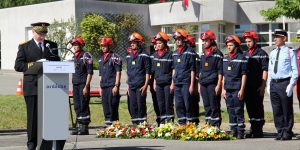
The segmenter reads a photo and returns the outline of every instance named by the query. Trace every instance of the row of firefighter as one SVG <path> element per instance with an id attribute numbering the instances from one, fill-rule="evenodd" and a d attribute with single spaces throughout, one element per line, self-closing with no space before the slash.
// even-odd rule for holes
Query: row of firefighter
<path id="1" fill-rule="evenodd" d="M 129 37 L 130 47 L 127 51 L 126 61 L 127 65 L 127 79 L 126 83 L 128 99 L 128 108 L 131 118 L 132 124 L 137 124 L 147 121 L 147 114 L 146 101 L 147 89 L 150 88 L 155 112 L 157 116 L 156 121 L 158 125 L 170 122 L 174 122 L 174 116 L 176 113 L 178 124 L 183 125 L 188 122 L 199 123 L 199 107 L 200 95 L 202 96 L 205 112 L 205 122 L 210 125 L 220 127 L 222 121 L 221 114 L 221 96 L 225 99 L 227 109 L 229 116 L 229 124 L 231 132 L 234 136 L 240 139 L 245 137 L 244 103 L 245 104 L 249 115 L 250 127 L 250 131 L 247 137 L 263 137 L 264 113 L 263 101 L 266 88 L 270 94 L 274 113 L 275 123 L 278 134 L 282 132 L 279 126 L 283 128 L 287 129 L 286 133 L 292 132 L 290 128 L 282 127 L 285 126 L 291 127 L 294 121 L 290 116 L 292 112 L 286 113 L 281 113 L 287 109 L 280 104 L 273 102 L 282 97 L 276 90 L 284 91 L 286 97 L 292 97 L 292 91 L 298 76 L 298 70 L 295 74 L 295 65 L 296 59 L 294 51 L 285 46 L 286 32 L 282 30 L 277 30 L 273 33 L 275 44 L 278 48 L 274 49 L 271 53 L 269 62 L 269 55 L 262 49 L 257 44 L 259 40 L 257 33 L 251 30 L 247 30 L 243 34 L 248 50 L 242 52 L 240 39 L 234 35 L 227 36 L 224 42 L 229 52 L 228 55 L 224 55 L 218 48 L 215 34 L 210 30 L 206 30 L 200 34 L 200 38 L 203 42 L 204 52 L 199 56 L 194 50 L 196 45 L 194 37 L 190 35 L 184 29 L 177 29 L 173 36 L 177 49 L 171 52 L 167 44 L 170 38 L 166 33 L 160 32 L 155 36 L 151 38 L 151 56 L 142 48 L 143 38 L 139 33 L 134 32 Z M 122 68 L 122 61 L 119 55 L 112 51 L 113 41 L 110 37 L 103 37 L 99 41 L 103 55 L 99 61 L 100 91 L 104 112 L 105 124 L 110 125 L 114 121 L 119 120 L 118 110 L 120 99 L 119 93 Z M 89 97 L 90 83 L 92 79 L 93 71 L 93 63 L 91 54 L 84 50 L 84 42 L 80 37 L 76 37 L 70 42 L 75 51 L 74 61 L 76 68 L 72 78 L 74 99 L 74 106 L 78 123 L 86 128 L 90 122 Z M 279 49 L 283 50 L 287 49 L 289 58 L 285 63 L 290 64 L 290 69 L 283 69 L 279 55 Z M 285 90 L 279 89 L 273 89 L 273 84 L 282 82 L 279 73 L 285 74 L 290 84 L 281 86 Z M 268 79 L 268 70 L 272 72 Z M 280 119 L 281 118 L 290 118 L 290 120 Z M 280 56 L 285 53 L 281 52 Z"/>

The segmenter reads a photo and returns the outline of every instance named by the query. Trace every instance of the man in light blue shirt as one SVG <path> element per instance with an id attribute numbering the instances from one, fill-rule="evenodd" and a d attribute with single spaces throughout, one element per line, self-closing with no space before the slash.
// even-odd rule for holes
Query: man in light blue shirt
<path id="1" fill-rule="evenodd" d="M 274 119 L 274 123 L 277 130 L 278 134 L 275 140 L 291 140 L 293 135 L 292 129 L 294 124 L 293 107 L 293 87 L 295 86 L 298 76 L 297 63 L 295 50 L 291 49 L 284 44 L 287 39 L 287 32 L 283 30 L 275 30 L 273 35 L 275 44 L 278 47 L 271 51 L 268 70 L 269 74 L 268 83 L 268 92 L 269 90 L 272 106 Z"/>

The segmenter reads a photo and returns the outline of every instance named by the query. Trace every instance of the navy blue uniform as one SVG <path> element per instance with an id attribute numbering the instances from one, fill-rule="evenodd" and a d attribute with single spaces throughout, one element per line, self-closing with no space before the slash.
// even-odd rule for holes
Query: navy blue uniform
<path id="1" fill-rule="evenodd" d="M 251 124 L 251 132 L 252 132 L 254 136 L 262 136 L 262 128 L 265 122 L 264 117 L 264 111 L 263 100 L 264 96 L 261 96 L 258 90 L 257 90 L 261 85 L 263 81 L 262 79 L 263 73 L 263 71 L 268 71 L 268 63 L 269 59 L 268 55 L 265 51 L 260 48 L 257 48 L 253 53 L 251 56 L 248 52 L 245 52 L 245 55 L 248 61 L 247 81 L 249 81 L 250 82 L 246 82 L 245 94 L 244 98 L 249 117 L 249 120 Z"/>
<path id="2" fill-rule="evenodd" d="M 191 95 L 191 107 L 192 105 L 191 110 L 191 118 L 190 122 L 192 122 L 198 124 L 200 122 L 199 117 L 200 109 L 199 105 L 200 99 L 200 93 L 198 93 L 198 83 L 199 79 L 197 78 L 195 78 L 194 85 L 194 93 L 195 94 Z M 200 57 L 194 50 L 193 48 L 193 52 L 195 53 L 196 62 L 196 66 L 195 77 L 198 77 L 199 75 Z"/>
<path id="3" fill-rule="evenodd" d="M 118 109 L 119 105 L 120 97 L 119 92 L 117 95 L 113 95 L 112 90 L 115 86 L 116 82 L 116 78 L 117 72 L 121 72 L 122 70 L 122 62 L 120 56 L 112 52 L 110 52 L 104 61 L 104 56 L 101 57 L 99 61 L 99 76 L 101 76 L 101 79 L 100 86 L 102 90 L 102 103 L 104 114 L 105 120 L 105 124 L 110 125 L 111 125 L 113 121 L 118 121 L 119 119 Z"/>
<path id="4" fill-rule="evenodd" d="M 233 133 L 234 134 L 238 133 L 240 134 L 244 134 L 244 130 L 245 126 L 244 121 L 244 101 L 238 99 L 238 93 L 241 87 L 242 77 L 242 75 L 246 75 L 247 71 L 247 61 L 242 52 L 237 52 L 233 58 L 232 59 L 227 56 L 223 59 L 223 64 L 224 82 L 224 88 L 226 91 L 226 103 L 227 109 L 229 116 L 229 122 L 230 128 Z"/>
<path id="5" fill-rule="evenodd" d="M 175 72 L 174 76 L 173 74 L 174 88 L 175 103 L 177 118 L 178 116 L 178 122 L 181 124 L 185 124 L 187 120 L 190 121 L 192 120 L 191 103 L 190 104 L 191 98 L 191 96 L 189 92 L 189 88 L 191 80 L 191 71 L 196 72 L 196 61 L 195 57 L 196 55 L 190 47 L 183 47 L 182 51 L 180 54 L 177 50 L 173 52 L 173 64 Z"/>
<path id="6" fill-rule="evenodd" d="M 88 125 L 90 122 L 90 109 L 89 107 L 90 97 L 89 91 L 86 96 L 83 95 L 83 90 L 86 84 L 86 82 L 88 74 L 92 75 L 93 73 L 93 63 L 92 56 L 89 52 L 81 51 L 79 56 L 74 58 L 75 68 L 75 73 L 74 73 L 72 78 L 73 90 L 74 108 L 76 113 L 77 121 L 79 124 Z M 90 87 L 88 87 L 88 92 L 89 90 L 90 92 Z"/>
<path id="7" fill-rule="evenodd" d="M 151 74 L 151 61 L 149 56 L 144 50 L 140 49 L 139 49 L 136 55 L 132 52 L 126 57 L 127 63 L 127 70 L 128 80 L 127 82 L 129 86 L 130 111 L 132 123 L 138 124 L 147 120 L 146 105 L 146 95 L 142 96 L 140 90 L 140 89 L 145 83 L 146 78 L 146 74 Z"/>
<path id="8" fill-rule="evenodd" d="M 154 81 L 154 74 L 153 69 L 152 71 L 153 66 L 151 66 L 151 77 L 149 81 L 150 90 L 152 98 L 154 110 L 157 117 L 156 118 L 157 125 L 159 126 L 160 122 L 161 122 L 160 115 L 159 106 L 156 94 L 156 90 L 155 92 L 153 85 Z M 153 60 L 153 55 L 155 52 L 154 45 L 153 45 L 151 46 L 150 47 L 150 51 L 151 65 Z"/>
<path id="9" fill-rule="evenodd" d="M 205 53 L 202 54 L 200 60 L 200 74 L 199 81 L 201 86 L 200 91 L 202 96 L 205 112 L 205 119 L 208 124 L 215 126 L 220 126 L 221 122 L 220 106 L 220 102 L 221 96 L 216 94 L 215 89 L 217 85 L 218 81 L 218 75 L 223 75 L 223 57 L 224 57 L 222 53 L 219 49 L 214 49 L 213 51 L 209 53 L 206 57 Z"/>
<path id="10" fill-rule="evenodd" d="M 152 66 L 152 70 L 154 73 L 154 78 L 156 81 L 156 93 L 158 102 L 159 110 L 159 116 L 162 124 L 163 123 L 169 122 L 174 120 L 174 111 L 173 94 L 170 94 L 170 87 L 172 80 L 173 60 L 172 55 L 172 51 L 168 50 L 161 56 L 159 56 L 157 52 L 153 54 Z"/>

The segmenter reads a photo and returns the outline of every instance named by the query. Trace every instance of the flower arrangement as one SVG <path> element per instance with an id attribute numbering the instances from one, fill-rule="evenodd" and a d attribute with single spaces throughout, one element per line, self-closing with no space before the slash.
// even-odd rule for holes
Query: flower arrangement
<path id="1" fill-rule="evenodd" d="M 235 138 L 223 130 L 219 129 L 219 128 L 207 125 L 202 126 L 197 126 L 193 123 L 188 123 L 185 125 L 177 125 L 173 123 L 162 124 L 158 127 L 154 128 L 149 126 L 146 122 L 131 127 L 127 125 L 122 125 L 118 122 L 114 122 L 111 126 L 106 128 L 102 130 L 97 131 L 97 137 L 102 138 L 150 138 L 155 139 L 153 138 L 172 140 L 195 141 L 206 141 L 227 140 L 231 140 L 235 139 Z"/>

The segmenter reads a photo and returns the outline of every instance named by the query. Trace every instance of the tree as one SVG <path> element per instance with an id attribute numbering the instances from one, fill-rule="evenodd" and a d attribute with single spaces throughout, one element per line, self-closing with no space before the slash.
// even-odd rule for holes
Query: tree
<path id="1" fill-rule="evenodd" d="M 85 43 L 85 49 L 89 51 L 92 55 L 97 56 L 98 56 L 100 50 L 100 46 L 98 44 L 99 39 L 104 36 L 107 36 L 113 38 L 114 42 L 117 41 L 116 30 L 116 25 L 110 22 L 109 22 L 101 16 L 96 14 L 85 14 L 82 19 L 80 25 L 82 33 L 81 36 L 84 39 Z"/>
<path id="2" fill-rule="evenodd" d="M 1 8 L 5 8 L 19 6 L 34 4 L 43 3 L 48 2 L 57 1 L 59 0 L 0 0 L 0 10 Z"/>
<path id="3" fill-rule="evenodd" d="M 260 11 L 261 15 L 265 17 L 266 20 L 270 21 L 274 21 L 278 18 L 282 16 L 284 16 L 288 18 L 299 19 L 300 19 L 300 0 L 275 0 L 275 7 Z"/>
<path id="4" fill-rule="evenodd" d="M 76 36 L 79 35 L 80 31 L 79 26 L 76 22 L 74 18 L 74 16 L 66 21 L 64 20 L 59 21 L 55 19 L 54 20 L 50 25 L 49 28 L 49 32 L 47 35 L 47 39 L 48 39 L 55 42 L 61 47 L 66 47 L 70 40 Z"/>

